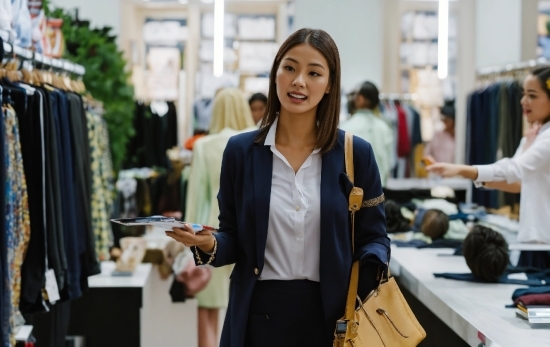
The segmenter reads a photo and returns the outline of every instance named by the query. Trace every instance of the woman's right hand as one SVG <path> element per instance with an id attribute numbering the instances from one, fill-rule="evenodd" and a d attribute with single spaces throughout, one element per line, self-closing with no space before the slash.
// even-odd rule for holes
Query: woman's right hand
<path id="1" fill-rule="evenodd" d="M 472 166 L 456 164 L 446 163 L 436 163 L 426 168 L 428 172 L 434 173 L 439 175 L 443 177 L 450 177 L 461 176 L 472 180 L 476 180 L 478 176 L 478 172 L 476 168 Z"/>
<path id="2" fill-rule="evenodd" d="M 436 163 L 427 167 L 426 170 L 432 173 L 439 175 L 443 177 L 451 177 L 458 176 L 460 173 L 460 166 L 455 164 L 445 163 Z"/>
<path id="3" fill-rule="evenodd" d="M 175 228 L 171 231 L 166 231 L 166 235 L 170 237 L 174 240 L 183 244 L 187 247 L 191 247 L 195 246 L 199 248 L 204 252 L 209 253 L 213 251 L 215 243 L 214 237 L 211 231 L 207 230 L 204 230 L 198 233 L 195 233 L 190 225 L 186 224 L 185 223 L 184 228 Z"/>

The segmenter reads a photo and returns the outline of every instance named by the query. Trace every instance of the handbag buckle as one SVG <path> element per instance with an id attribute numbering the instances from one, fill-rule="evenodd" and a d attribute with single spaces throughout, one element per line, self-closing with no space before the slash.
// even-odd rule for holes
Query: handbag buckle
<path id="1" fill-rule="evenodd" d="M 349 195 L 349 211 L 355 212 L 361 209 L 364 194 L 362 189 L 358 187 L 353 187 Z"/>
<path id="2" fill-rule="evenodd" d="M 336 336 L 343 335 L 347 332 L 347 325 L 348 321 L 344 320 L 338 320 L 336 324 L 336 328 L 335 333 Z"/>

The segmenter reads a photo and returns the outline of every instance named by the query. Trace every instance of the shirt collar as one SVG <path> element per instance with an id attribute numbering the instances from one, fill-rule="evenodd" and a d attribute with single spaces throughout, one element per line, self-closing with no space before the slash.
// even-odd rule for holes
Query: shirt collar
<path id="1" fill-rule="evenodd" d="M 539 134 L 542 133 L 542 132 L 547 130 L 550 129 L 550 121 L 546 123 L 540 128 L 539 133 Z"/>
<path id="2" fill-rule="evenodd" d="M 276 117 L 276 118 L 272 125 L 271 125 L 269 130 L 266 136 L 264 143 L 265 146 L 274 146 L 275 144 L 276 133 L 278 121 L 278 117 Z"/>
<path id="3" fill-rule="evenodd" d="M 271 125 L 264 142 L 264 146 L 271 146 L 275 147 L 275 141 L 277 128 L 278 122 L 278 117 L 276 117 L 276 118 L 272 125 Z M 320 149 L 315 148 L 312 154 L 316 154 L 320 152 Z"/>

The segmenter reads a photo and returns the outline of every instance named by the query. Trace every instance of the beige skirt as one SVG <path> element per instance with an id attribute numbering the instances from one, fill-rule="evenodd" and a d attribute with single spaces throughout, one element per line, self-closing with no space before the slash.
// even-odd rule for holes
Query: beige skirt
<path id="1" fill-rule="evenodd" d="M 200 292 L 195 295 L 198 301 L 198 307 L 203 308 L 214 309 L 227 308 L 229 299 L 229 289 L 230 275 L 233 269 L 233 265 L 223 266 L 225 267 L 215 268 L 211 267 L 212 272 L 212 276 L 206 287 Z"/>

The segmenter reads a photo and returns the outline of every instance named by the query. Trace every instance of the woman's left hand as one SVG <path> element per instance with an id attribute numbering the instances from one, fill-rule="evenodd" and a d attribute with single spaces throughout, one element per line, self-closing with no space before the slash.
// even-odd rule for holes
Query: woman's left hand
<path id="1" fill-rule="evenodd" d="M 175 228 L 171 231 L 167 231 L 166 235 L 188 247 L 196 246 L 205 252 L 211 252 L 214 247 L 214 239 L 211 230 L 204 230 L 196 234 L 193 229 L 190 225 L 186 224 L 185 223 L 184 228 Z"/>

